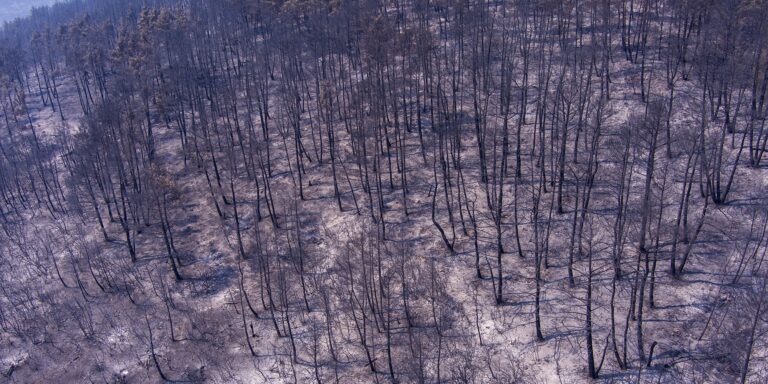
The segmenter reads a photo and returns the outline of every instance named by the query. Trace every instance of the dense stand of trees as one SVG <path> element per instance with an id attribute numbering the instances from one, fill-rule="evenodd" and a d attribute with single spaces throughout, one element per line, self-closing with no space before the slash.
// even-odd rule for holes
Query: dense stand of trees
<path id="1" fill-rule="evenodd" d="M 138 379 L 142 374 L 167 380 L 236 379 L 335 382 L 508 382 L 534 380 L 541 351 L 559 358 L 565 340 L 582 371 L 561 373 L 576 378 L 599 378 L 603 373 L 677 381 L 765 379 L 767 207 L 764 192 L 768 105 L 768 3 L 761 0 L 507 1 L 200 1 L 82 0 L 34 10 L 31 17 L 6 24 L 0 36 L 0 331 L 14 346 L 43 344 L 35 354 L 56 360 L 58 337 L 88 349 L 116 336 L 125 342 L 109 349 L 155 367 L 147 374 L 116 366 L 105 371 L 103 357 L 91 357 L 100 368 L 83 376 Z M 33 375 L 35 370 L 14 359 L 3 375 Z M 537 352 L 517 358 L 507 351 L 534 345 Z M 202 362 L 179 366 L 191 352 Z"/>

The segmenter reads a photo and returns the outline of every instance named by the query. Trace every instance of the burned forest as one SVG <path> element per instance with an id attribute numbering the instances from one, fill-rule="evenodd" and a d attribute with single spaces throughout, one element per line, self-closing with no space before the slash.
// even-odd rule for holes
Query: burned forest
<path id="1" fill-rule="evenodd" d="M 71 0 L 40 7 L 0 26 L 0 382 L 15 383 L 757 383 L 768 381 L 768 144 L 768 1 L 758 0 Z"/>

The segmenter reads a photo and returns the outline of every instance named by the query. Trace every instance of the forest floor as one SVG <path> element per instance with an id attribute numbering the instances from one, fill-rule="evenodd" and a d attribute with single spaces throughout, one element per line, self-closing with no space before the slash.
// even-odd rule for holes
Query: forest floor
<path id="1" fill-rule="evenodd" d="M 343 260 L 358 256 L 361 235 L 378 232 L 368 213 L 365 191 L 354 189 L 360 214 L 343 179 L 342 213 L 334 200 L 330 164 L 309 163 L 305 200 L 298 203 L 313 306 L 310 312 L 296 311 L 294 319 L 299 364 L 292 364 L 290 340 L 277 336 L 268 311 L 259 310 L 260 317 L 246 321 L 257 358 L 251 356 L 245 343 L 238 270 L 241 264 L 250 301 L 260 308 L 258 273 L 252 261 L 239 262 L 232 214 L 221 220 L 213 206 L 207 185 L 192 161 L 185 163 L 178 132 L 156 125 L 157 162 L 173 179 L 178 189 L 177 207 L 171 219 L 182 261 L 182 282 L 171 281 L 159 224 L 142 228 L 135 241 L 140 259 L 131 266 L 117 221 L 107 223 L 113 238 L 105 243 L 96 224 L 65 216 L 53 220 L 43 215 L 28 217 L 28 249 L 42 250 L 49 245 L 67 288 L 54 279 L 43 289 L 84 298 L 82 302 L 57 302 L 64 310 L 49 315 L 69 322 L 78 305 L 88 305 L 92 318 L 75 320 L 97 330 L 90 337 L 50 328 L 31 344 L 2 333 L 0 368 L 12 382 L 159 381 L 149 351 L 150 340 L 168 377 L 180 381 L 207 377 L 218 382 L 308 382 L 316 380 L 312 361 L 313 319 L 322 314 L 319 285 L 342 288 Z M 398 366 L 417 364 L 406 350 L 417 344 L 428 371 L 439 369 L 461 378 L 463 369 L 478 382 L 514 382 L 566 383 L 587 382 L 584 329 L 587 257 L 581 257 L 574 263 L 575 287 L 569 287 L 567 269 L 573 199 L 566 199 L 567 212 L 555 215 L 547 266 L 542 275 L 542 325 L 545 341 L 537 342 L 534 327 L 534 272 L 530 207 L 520 207 L 519 220 L 524 258 L 516 254 L 512 210 L 505 208 L 504 304 L 496 306 L 491 273 L 495 273 L 495 227 L 483 208 L 478 222 L 484 279 L 475 277 L 473 239 L 457 226 L 456 253 L 449 252 L 431 222 L 432 154 L 424 164 L 416 133 L 406 134 L 409 185 L 408 216 L 403 214 L 401 192 L 388 193 L 385 246 L 392 255 L 402 254 L 413 281 L 421 282 L 412 299 L 417 325 L 395 327 L 393 335 Z M 768 190 L 764 170 L 739 167 L 731 204 L 713 207 L 682 278 L 673 279 L 668 272 L 668 258 L 660 257 L 655 278 L 655 307 L 644 310 L 645 349 L 656 343 L 650 368 L 636 360 L 635 321 L 626 321 L 634 279 L 629 276 L 617 282 L 615 314 L 618 338 L 629 352 L 631 369 L 621 370 L 609 348 L 612 259 L 605 246 L 613 240 L 612 217 L 600 215 L 615 205 L 614 185 L 595 185 L 593 209 L 593 309 L 595 350 L 603 382 L 721 382 L 720 364 L 711 364 L 705 342 L 722 336 L 714 328 L 731 299 L 727 294 L 739 253 L 730 240 L 744 233 L 756 200 Z M 338 325 L 339 363 L 335 365 L 324 355 L 321 376 L 343 383 L 388 381 L 386 369 L 372 375 L 363 358 L 349 314 L 333 316 Z M 69 254 L 72 249 L 91 249 L 94 259 L 137 284 L 132 295 L 102 293 L 94 279 L 83 277 L 83 287 L 76 287 Z M 296 192 L 294 171 L 288 167 L 292 145 L 275 134 L 272 151 L 276 168 L 271 182 L 279 213 L 288 224 Z M 70 83 L 61 88 L 67 120 L 40 104 L 33 108 L 33 123 L 47 141 L 58 135 L 78 133 L 77 94 Z M 256 221 L 254 186 L 242 181 L 238 188 L 246 250 L 258 246 L 253 234 L 257 226 L 274 248 L 266 252 L 287 253 L 288 244 L 267 220 Z M 614 83 L 607 132 L 614 132 L 645 107 L 630 86 Z M 486 190 L 479 181 L 475 138 L 467 128 L 462 155 L 471 196 L 484 206 Z M 444 315 L 445 331 L 438 346 L 432 327 L 430 285 L 436 274 L 446 291 L 437 304 Z M 673 223 L 682 180 L 670 180 L 663 223 Z M 683 158 L 661 158 L 657 167 L 678 176 L 685 165 Z M 349 155 L 348 138 L 339 139 L 342 158 L 355 185 L 360 185 Z M 696 125 L 696 110 L 680 108 L 673 121 L 676 126 Z M 627 271 L 634 271 L 639 252 L 627 245 L 622 266 Z M 642 189 L 645 168 L 634 166 L 633 188 Z M 619 171 L 605 152 L 600 173 L 612 174 Z M 524 170 L 518 193 L 528 196 L 533 184 Z M 636 231 L 640 213 L 632 211 L 628 225 Z M 688 106 L 689 95 L 682 86 L 678 103 Z M 379 342 L 371 347 L 384 362 L 384 346 Z M 553 203 L 551 192 L 542 198 L 545 213 Z M 529 118 L 522 137 L 531 138 L 533 118 Z M 161 300 L 163 289 L 170 293 L 169 308 Z M 515 191 L 507 185 L 510 208 Z M 401 382 L 418 381 L 416 377 L 403 375 Z M 173 338 L 166 317 L 173 317 Z M 152 337 L 146 327 L 152 318 Z M 621 341 L 627 326 L 630 337 Z"/>

